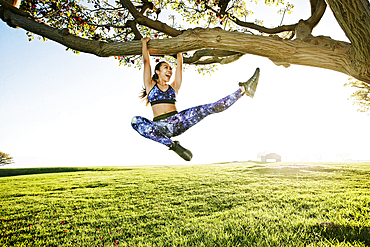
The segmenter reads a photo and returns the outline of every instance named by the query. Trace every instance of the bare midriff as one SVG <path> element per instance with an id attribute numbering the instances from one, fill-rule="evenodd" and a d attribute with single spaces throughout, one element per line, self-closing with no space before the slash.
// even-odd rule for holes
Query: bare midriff
<path id="1" fill-rule="evenodd" d="M 153 105 L 152 108 L 153 112 L 153 116 L 156 117 L 170 112 L 177 111 L 177 109 L 175 105 L 174 104 L 164 103 L 160 103 L 162 104 Z"/>

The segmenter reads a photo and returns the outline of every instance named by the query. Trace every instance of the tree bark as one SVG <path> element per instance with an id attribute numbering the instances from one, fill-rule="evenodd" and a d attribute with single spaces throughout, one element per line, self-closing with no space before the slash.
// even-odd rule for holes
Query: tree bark
<path id="1" fill-rule="evenodd" d="M 351 42 L 357 56 L 356 57 L 358 60 L 368 66 L 370 65 L 370 41 L 369 43 L 370 35 L 370 5 L 369 0 L 326 0 L 331 9 L 337 21 L 342 29 L 345 33 L 348 38 Z"/>

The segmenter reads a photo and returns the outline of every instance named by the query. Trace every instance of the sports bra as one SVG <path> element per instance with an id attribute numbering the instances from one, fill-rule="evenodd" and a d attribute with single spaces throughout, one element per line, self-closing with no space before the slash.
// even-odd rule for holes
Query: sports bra
<path id="1" fill-rule="evenodd" d="M 151 105 L 153 105 L 161 103 L 166 103 L 175 104 L 176 100 L 176 94 L 174 89 L 169 85 L 169 88 L 165 91 L 160 90 L 157 84 L 157 82 L 148 94 L 148 99 Z"/>

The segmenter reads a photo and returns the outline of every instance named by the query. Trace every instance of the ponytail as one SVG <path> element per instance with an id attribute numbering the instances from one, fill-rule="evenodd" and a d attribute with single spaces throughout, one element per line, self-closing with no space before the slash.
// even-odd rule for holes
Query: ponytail
<path id="1" fill-rule="evenodd" d="M 159 79 L 157 72 L 156 74 L 154 70 L 154 73 L 152 77 L 152 80 L 156 82 L 157 84 L 158 77 Z"/>
<path id="2" fill-rule="evenodd" d="M 149 105 L 149 101 L 147 95 L 147 93 L 145 87 L 143 87 L 140 93 L 140 94 L 139 98 L 143 100 L 141 101 L 145 101 L 147 107 Z"/>

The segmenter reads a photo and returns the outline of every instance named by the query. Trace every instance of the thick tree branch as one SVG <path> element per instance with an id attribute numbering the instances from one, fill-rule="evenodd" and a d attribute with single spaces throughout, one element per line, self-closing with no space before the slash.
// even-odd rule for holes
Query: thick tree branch
<path id="1" fill-rule="evenodd" d="M 130 0 L 120 0 L 121 4 L 126 8 L 127 8 L 138 24 L 143 25 L 150 28 L 164 33 L 170 36 L 175 37 L 181 34 L 182 32 L 169 26 L 166 24 L 159 21 L 154 21 L 149 18 L 146 17 L 136 9 L 136 7 L 132 4 Z"/>
<path id="2" fill-rule="evenodd" d="M 106 56 L 103 51 L 103 47 L 108 44 L 101 41 L 89 40 L 74 36 L 69 34 L 68 29 L 59 30 L 51 27 L 43 23 L 37 22 L 30 18 L 25 17 L 12 12 L 13 11 L 5 10 L 4 15 L 5 20 L 10 20 L 12 24 L 20 27 L 26 30 L 57 42 L 70 48 L 79 51 L 94 54 L 98 56 Z"/>
<path id="3" fill-rule="evenodd" d="M 369 67 L 357 63 L 355 54 L 352 47 L 349 43 L 333 40 L 329 37 L 313 37 L 307 38 L 304 42 L 299 40 L 284 40 L 277 37 L 270 37 L 225 31 L 221 29 L 198 29 L 189 30 L 180 36 L 167 40 L 152 40 L 147 44 L 151 54 L 166 54 L 165 51 L 171 50 L 171 54 L 192 50 L 197 50 L 204 47 L 239 52 L 243 54 L 252 54 L 268 58 L 276 64 L 287 67 L 291 64 L 294 64 L 324 68 L 344 73 L 363 81 L 370 82 L 370 71 Z"/>

